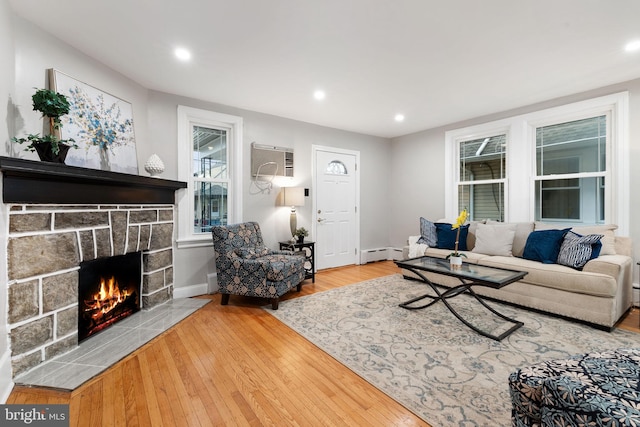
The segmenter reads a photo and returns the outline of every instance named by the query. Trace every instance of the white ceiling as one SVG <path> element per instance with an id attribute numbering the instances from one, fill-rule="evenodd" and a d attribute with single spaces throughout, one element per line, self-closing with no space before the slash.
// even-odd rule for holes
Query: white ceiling
<path id="1" fill-rule="evenodd" d="M 9 0 L 16 13 L 76 48 L 148 88 L 308 122 L 383 137 L 394 137 L 640 77 L 640 51 L 625 53 L 624 44 L 640 37 L 640 0 L 204 0 Z M 178 45 L 191 49 L 194 58 L 188 63 L 178 63 L 172 52 Z M 319 103 L 311 96 L 318 87 L 326 90 L 326 99 Z M 396 112 L 407 116 L 403 123 L 394 122 Z"/>

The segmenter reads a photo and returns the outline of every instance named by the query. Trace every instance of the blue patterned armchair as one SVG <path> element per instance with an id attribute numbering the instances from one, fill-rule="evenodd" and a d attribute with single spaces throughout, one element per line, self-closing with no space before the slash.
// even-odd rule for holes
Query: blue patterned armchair
<path id="1" fill-rule="evenodd" d="M 238 224 L 225 226 L 214 226 L 212 230 L 219 290 L 222 295 L 221 305 L 228 304 L 230 294 L 254 297 L 267 298 L 271 301 L 272 309 L 277 310 L 280 296 L 297 286 L 297 290 L 301 291 L 301 284 L 305 277 L 304 262 L 304 255 L 286 251 L 277 251 L 267 248 L 264 243 L 258 222 L 247 222 Z"/>
<path id="2" fill-rule="evenodd" d="M 590 426 L 597 427 L 640 426 L 640 349 L 620 349 L 596 353 L 583 354 L 564 359 L 548 361 L 518 370 L 510 375 L 509 384 L 512 403 L 512 427 L 535 426 Z"/>

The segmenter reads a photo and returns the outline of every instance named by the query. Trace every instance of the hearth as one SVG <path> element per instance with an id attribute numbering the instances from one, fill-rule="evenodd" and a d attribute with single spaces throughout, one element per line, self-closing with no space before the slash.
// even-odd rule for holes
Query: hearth
<path id="1" fill-rule="evenodd" d="M 141 306 L 140 297 L 142 278 L 142 252 L 134 252 L 129 254 L 100 258 L 80 263 L 78 293 L 78 342 L 79 342 L 140 310 Z"/>

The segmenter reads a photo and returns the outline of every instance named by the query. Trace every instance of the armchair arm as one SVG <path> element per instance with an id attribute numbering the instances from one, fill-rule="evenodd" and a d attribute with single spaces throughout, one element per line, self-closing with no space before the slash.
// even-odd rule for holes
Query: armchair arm
<path id="1" fill-rule="evenodd" d="M 271 250 L 269 255 L 288 255 L 286 256 L 298 255 L 303 256 L 305 252 L 300 251 L 282 250 Z"/>

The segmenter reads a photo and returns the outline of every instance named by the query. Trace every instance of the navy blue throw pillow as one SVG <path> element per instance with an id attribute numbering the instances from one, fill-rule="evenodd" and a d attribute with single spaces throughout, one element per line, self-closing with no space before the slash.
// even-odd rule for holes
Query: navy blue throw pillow
<path id="1" fill-rule="evenodd" d="M 437 248 L 455 250 L 455 245 L 456 237 L 458 230 L 456 229 L 452 229 L 452 224 L 444 223 L 435 223 L 437 236 Z M 467 251 L 467 246 L 466 242 L 468 234 L 469 224 L 467 224 L 460 227 L 460 232 L 458 248 L 459 251 Z"/>
<path id="2" fill-rule="evenodd" d="M 552 264 L 556 263 L 564 237 L 570 228 L 561 230 L 557 229 L 547 230 L 542 230 L 531 232 L 528 237 L 525 246 L 523 254 L 523 258 L 548 264 Z"/>

